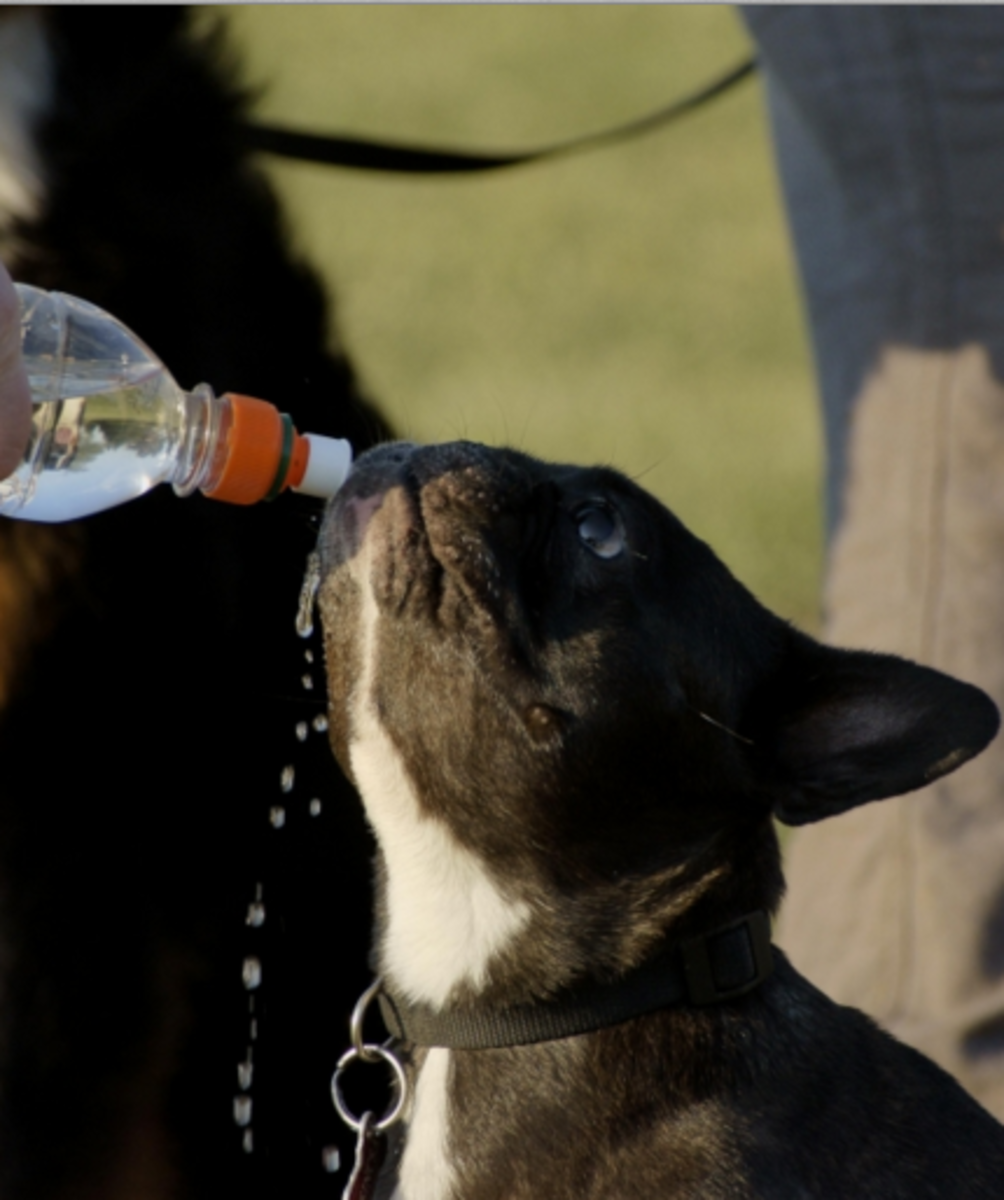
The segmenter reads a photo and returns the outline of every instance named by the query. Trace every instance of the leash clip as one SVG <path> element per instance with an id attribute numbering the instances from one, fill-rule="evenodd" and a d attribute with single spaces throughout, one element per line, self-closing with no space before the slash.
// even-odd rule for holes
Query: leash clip
<path id="1" fill-rule="evenodd" d="M 409 1093 L 408 1082 L 404 1067 L 392 1048 L 393 1038 L 381 1045 L 365 1042 L 363 1024 L 367 1010 L 382 989 L 382 980 L 378 977 L 361 995 L 354 1008 L 350 1019 L 349 1028 L 351 1045 L 339 1059 L 331 1080 L 331 1093 L 334 1106 L 340 1117 L 347 1126 L 357 1132 L 371 1129 L 374 1134 L 383 1133 L 401 1119 Z M 379 1121 L 373 1120 L 370 1112 L 357 1117 L 347 1105 L 341 1089 L 341 1081 L 346 1069 L 357 1060 L 369 1064 L 382 1062 L 391 1069 L 393 1094 L 389 1107 Z"/>

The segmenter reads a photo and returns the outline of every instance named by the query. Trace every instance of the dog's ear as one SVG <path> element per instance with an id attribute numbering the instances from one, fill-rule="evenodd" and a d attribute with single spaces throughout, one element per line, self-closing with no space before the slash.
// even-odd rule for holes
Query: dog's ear
<path id="1" fill-rule="evenodd" d="M 760 744 L 772 755 L 777 793 L 775 813 L 786 824 L 798 825 L 816 821 L 864 803 L 909 792 L 947 774 L 981 751 L 994 737 L 1001 721 L 995 704 L 981 689 L 894 656 L 832 649 L 793 634 L 789 661 L 767 707 L 774 711 Z"/>

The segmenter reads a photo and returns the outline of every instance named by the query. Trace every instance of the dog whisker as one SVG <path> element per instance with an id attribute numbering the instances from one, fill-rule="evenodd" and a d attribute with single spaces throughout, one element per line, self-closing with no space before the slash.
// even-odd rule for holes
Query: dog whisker
<path id="1" fill-rule="evenodd" d="M 657 469 L 663 465 L 667 460 L 667 456 L 662 456 L 637 472 L 630 475 L 630 478 L 637 483 L 652 471 Z"/>

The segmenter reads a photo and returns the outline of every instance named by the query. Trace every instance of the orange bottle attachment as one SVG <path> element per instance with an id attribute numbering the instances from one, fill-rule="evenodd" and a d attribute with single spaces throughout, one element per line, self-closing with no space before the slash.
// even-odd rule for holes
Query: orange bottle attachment
<path id="1" fill-rule="evenodd" d="M 201 388 L 190 394 L 193 400 L 209 401 L 191 413 L 192 438 L 201 447 L 189 476 L 175 484 L 176 490 L 186 495 L 197 489 L 208 497 L 239 505 L 249 505 L 274 498 L 287 488 L 315 496 L 328 497 L 334 495 L 347 477 L 352 461 L 351 447 L 347 441 L 310 434 L 301 436 L 294 427 L 291 418 L 266 401 L 232 392 L 216 397 Z"/>

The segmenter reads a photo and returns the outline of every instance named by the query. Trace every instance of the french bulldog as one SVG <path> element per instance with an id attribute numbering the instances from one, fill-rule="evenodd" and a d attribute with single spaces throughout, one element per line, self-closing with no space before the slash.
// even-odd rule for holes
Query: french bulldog
<path id="1" fill-rule="evenodd" d="M 916 788 L 962 765 L 996 735 L 997 708 L 979 689 L 896 657 L 825 647 L 767 611 L 662 503 L 614 470 L 547 464 L 517 452 L 462 443 L 425 447 L 393 443 L 364 454 L 324 517 L 319 546 L 332 749 L 360 793 L 378 843 L 376 957 L 386 1019 L 407 1052 L 410 1090 L 404 1135 L 393 1142 L 376 1195 L 404 1200 L 731 1200 L 987 1198 L 1004 1196 L 1004 1130 L 940 1068 L 813 988 L 769 942 L 768 920 L 784 890 L 775 818 L 796 826 Z"/>

